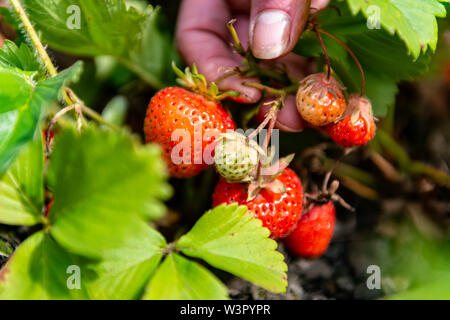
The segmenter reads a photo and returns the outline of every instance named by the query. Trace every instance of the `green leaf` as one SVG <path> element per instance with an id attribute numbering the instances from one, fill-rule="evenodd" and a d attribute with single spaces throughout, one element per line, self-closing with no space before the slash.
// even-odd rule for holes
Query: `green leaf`
<path id="1" fill-rule="evenodd" d="M 83 70 L 83 61 L 78 61 L 70 67 L 62 71 L 57 75 L 44 81 L 39 82 L 36 87 L 36 92 L 38 93 L 35 98 L 37 103 L 42 104 L 47 101 L 52 101 L 57 99 L 61 97 L 62 87 L 66 85 L 70 82 L 77 82 Z"/>
<path id="2" fill-rule="evenodd" d="M 88 297 L 84 280 L 84 270 L 78 258 L 68 253 L 59 246 L 45 233 L 42 231 L 33 235 L 23 242 L 0 272 L 0 299 L 38 300 L 47 299 L 87 299 Z M 68 271 L 68 266 L 78 266 L 80 269 L 80 289 L 69 289 L 68 284 L 68 280 L 71 275 Z"/>
<path id="3" fill-rule="evenodd" d="M 388 76 L 374 72 L 365 71 L 366 89 L 366 96 L 369 97 L 374 109 L 374 113 L 376 117 L 382 117 L 386 115 L 389 108 L 395 105 L 395 99 L 398 92 L 397 82 Z M 340 60 L 332 59 L 331 63 L 334 71 L 338 74 L 340 79 L 345 83 L 346 87 L 349 92 L 358 92 L 360 89 L 360 74 L 356 67 L 352 63 L 352 61 L 348 59 Z"/>
<path id="4" fill-rule="evenodd" d="M 24 0 L 28 14 L 38 30 L 42 32 L 43 41 L 58 50 L 74 55 L 92 56 L 107 55 L 112 56 L 131 70 L 152 86 L 159 88 L 164 86 L 170 79 L 169 65 L 175 54 L 170 35 L 159 26 L 159 10 L 149 6 L 142 13 L 133 7 L 128 8 L 123 0 L 105 1 L 79 0 Z"/>
<path id="5" fill-rule="evenodd" d="M 19 72 L 8 69 L 2 69 L 0 72 L 0 175 L 2 175 L 10 165 L 22 146 L 32 138 L 38 122 L 40 114 L 40 107 L 35 104 L 31 105 L 30 100 L 33 94 L 33 86 L 31 80 Z"/>
<path id="6" fill-rule="evenodd" d="M 341 16 L 334 10 L 330 9 L 323 11 L 319 16 L 320 27 L 342 40 L 353 52 L 361 63 L 366 77 L 366 94 L 372 102 L 375 116 L 382 117 L 386 115 L 388 108 L 394 105 L 397 91 L 397 83 L 404 80 L 411 80 L 427 71 L 431 55 L 430 51 L 416 59 L 408 54 L 408 49 L 400 38 L 391 35 L 383 29 L 369 29 L 365 17 L 361 14 L 353 16 L 346 4 L 342 3 L 338 7 L 342 14 Z M 336 42 L 324 34 L 323 39 L 331 59 L 332 68 L 343 82 L 349 93 L 358 93 L 361 87 L 360 74 L 354 62 L 344 49 Z M 297 53 L 307 56 L 319 57 L 323 54 L 321 46 L 313 32 L 307 31 L 303 35 L 295 49 Z"/>
<path id="7" fill-rule="evenodd" d="M 92 267 L 98 276 L 90 285 L 92 298 L 97 299 L 137 299 L 140 295 L 161 260 L 162 252 L 166 245 L 165 240 L 162 235 L 143 222 L 136 220 L 135 233 L 126 239 L 123 246 L 105 251 L 100 262 Z"/>
<path id="8" fill-rule="evenodd" d="M 40 59 L 35 56 L 30 48 L 26 44 L 22 43 L 19 47 L 13 42 L 9 40 L 6 40 L 3 46 L 0 50 L 0 66 L 4 67 L 15 68 L 24 71 L 38 71 L 38 80 L 44 79 L 46 75 L 46 72 L 45 68 L 41 62 Z"/>
<path id="9" fill-rule="evenodd" d="M 125 240 L 136 232 L 133 220 L 142 218 L 148 199 L 164 199 L 170 190 L 166 182 L 165 168 L 158 147 L 151 145 L 145 147 L 135 148 L 131 136 L 125 132 L 118 133 L 91 127 L 84 127 L 81 135 L 77 134 L 74 129 L 67 129 L 57 137 L 49 169 L 49 181 L 54 188 L 55 202 L 50 211 L 51 233 L 58 243 L 78 254 L 99 259 L 107 250 L 122 246 Z"/>
<path id="10" fill-rule="evenodd" d="M 122 96 L 116 96 L 107 104 L 102 113 L 102 116 L 104 120 L 119 126 L 124 124 L 126 115 L 128 107 L 128 101 L 126 97 Z"/>
<path id="11" fill-rule="evenodd" d="M 160 266 L 151 280 L 147 288 L 143 298 L 149 300 L 224 300 L 228 298 L 227 289 L 212 273 L 202 266 L 179 255 L 169 255 Z"/>
<path id="12" fill-rule="evenodd" d="M 446 17 L 446 12 L 445 7 L 437 0 L 422 0 L 420 1 L 414 0 L 346 0 L 354 16 L 361 11 L 367 19 L 377 13 L 374 9 L 379 10 L 379 15 L 381 26 L 387 30 L 391 35 L 397 34 L 406 44 L 410 52 L 414 58 L 418 58 L 421 52 L 426 52 L 429 46 L 434 51 L 436 47 L 438 39 L 438 27 L 436 17 Z"/>
<path id="13" fill-rule="evenodd" d="M 2 67 L 0 67 L 0 175 L 2 175 L 12 163 L 17 154 L 25 144 L 33 138 L 41 115 L 42 109 L 59 97 L 62 86 L 78 77 L 82 68 L 82 63 L 78 62 L 70 68 L 65 70 L 55 77 L 43 81 L 35 82 L 30 72 L 21 71 Z"/>
<path id="14" fill-rule="evenodd" d="M 165 216 L 166 212 L 166 208 L 163 203 L 162 203 L 156 199 L 150 199 L 146 204 L 145 208 L 144 213 L 145 218 L 151 221 L 157 220 L 162 218 Z"/>
<path id="15" fill-rule="evenodd" d="M 33 225 L 42 221 L 43 193 L 43 178 L 44 156 L 42 134 L 38 131 L 36 131 L 35 137 L 20 153 L 18 157 L 9 170 L 0 180 L 0 223 L 12 225 Z"/>
<path id="16" fill-rule="evenodd" d="M 444 274 L 439 280 L 435 280 L 425 284 L 409 289 L 406 291 L 398 293 L 387 298 L 390 300 L 450 300 L 450 275 Z"/>
<path id="17" fill-rule="evenodd" d="M 179 239 L 176 247 L 188 256 L 200 258 L 217 268 L 224 270 L 243 278 L 274 292 L 284 292 L 287 286 L 286 265 L 283 261 L 283 255 L 276 251 L 277 243 L 269 237 L 271 232 L 262 226 L 262 222 L 248 213 L 246 207 L 234 204 L 229 206 L 221 205 L 206 213 L 185 236 Z"/>

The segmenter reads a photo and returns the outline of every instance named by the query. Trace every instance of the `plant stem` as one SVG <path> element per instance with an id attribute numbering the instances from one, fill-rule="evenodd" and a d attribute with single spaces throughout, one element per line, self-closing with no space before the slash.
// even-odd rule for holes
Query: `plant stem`
<path id="1" fill-rule="evenodd" d="M 234 27 L 234 23 L 236 22 L 236 19 L 231 19 L 227 24 L 228 29 L 233 39 L 234 43 L 234 47 L 239 55 L 244 56 L 245 56 L 245 51 L 240 41 L 236 31 Z"/>
<path id="2" fill-rule="evenodd" d="M 66 107 L 58 111 L 51 120 L 46 131 L 45 144 L 47 156 L 50 154 L 50 143 L 51 131 L 54 125 L 60 117 L 61 117 L 68 112 L 74 109 L 76 105 L 73 104 Z"/>
<path id="3" fill-rule="evenodd" d="M 362 184 L 356 180 L 347 176 L 343 176 L 336 172 L 335 174 L 339 179 L 342 184 L 343 185 L 347 188 L 354 192 L 356 194 L 364 198 L 371 200 L 375 200 L 379 199 L 379 195 L 378 192 Z"/>
<path id="4" fill-rule="evenodd" d="M 278 112 L 278 107 L 273 107 L 273 115 L 271 119 L 270 120 L 268 129 L 263 146 L 263 150 L 267 155 L 267 151 L 269 143 L 271 138 L 272 132 L 275 126 Z"/>
<path id="5" fill-rule="evenodd" d="M 58 73 L 48 54 L 39 38 L 36 31 L 33 26 L 19 0 L 9 0 L 12 6 L 18 15 L 20 19 L 23 24 L 25 29 L 37 51 L 39 55 L 43 61 L 46 68 L 50 77 L 55 77 Z M 115 130 L 120 130 L 119 127 L 103 119 L 100 114 L 86 106 L 82 100 L 69 88 L 65 88 L 64 93 L 64 97 L 66 102 L 69 106 L 74 105 L 80 105 L 82 110 L 87 114 L 93 119 L 100 123 L 106 125 Z"/>
<path id="6" fill-rule="evenodd" d="M 450 187 L 450 176 L 449 174 L 445 172 L 428 165 L 418 161 L 413 161 L 409 169 L 411 173 L 421 175 L 425 175 L 429 177 L 435 181 L 442 183 L 448 187 Z"/>
<path id="7" fill-rule="evenodd" d="M 19 0 L 9 0 L 12 6 L 18 15 L 26 30 L 30 38 L 43 61 L 45 66 L 48 71 L 49 75 L 52 77 L 56 76 L 58 73 L 46 51 L 41 42 L 33 26 L 21 4 Z"/>
<path id="8" fill-rule="evenodd" d="M 350 148 L 346 148 L 341 156 L 337 158 L 334 162 L 329 168 L 324 178 L 322 186 L 322 192 L 326 192 L 328 189 L 328 184 L 332 174 L 338 164 L 350 153 L 355 149 Z"/>
<path id="9" fill-rule="evenodd" d="M 385 151 L 387 151 L 395 160 L 404 171 L 410 174 L 415 175 L 422 175 L 427 176 L 433 180 L 450 188 L 450 174 L 418 161 L 411 160 L 409 156 L 404 150 L 401 145 L 396 142 L 388 133 L 381 129 L 378 129 L 376 137 Z"/>
<path id="10" fill-rule="evenodd" d="M 331 73 L 331 66 L 329 56 L 327 50 L 320 33 L 318 30 L 317 26 L 314 26 L 314 30 L 320 43 L 323 50 L 327 65 L 328 71 L 327 75 L 327 79 L 330 79 Z"/>
<path id="11" fill-rule="evenodd" d="M 105 120 L 99 113 L 83 104 L 81 105 L 83 113 L 90 117 L 92 119 L 96 121 L 101 124 L 105 125 L 112 129 L 117 131 L 121 130 L 121 128 Z"/>
<path id="12" fill-rule="evenodd" d="M 397 183 L 401 181 L 402 179 L 401 175 L 399 173 L 394 166 L 379 153 L 372 149 L 371 149 L 369 150 L 368 151 L 368 155 L 371 160 L 378 168 L 381 171 L 385 178 L 386 178 L 392 182 Z"/>
<path id="13" fill-rule="evenodd" d="M 278 97 L 283 95 L 286 93 L 281 89 L 276 89 L 256 82 L 243 81 L 243 85 L 261 90 Z"/>
<path id="14" fill-rule="evenodd" d="M 323 169 L 329 172 L 333 168 L 332 175 L 339 179 L 342 185 L 349 189 L 358 195 L 364 198 L 371 200 L 375 200 L 379 198 L 378 192 L 371 188 L 376 186 L 376 180 L 374 176 L 367 172 L 360 169 L 344 163 L 340 162 L 336 163 L 336 161 L 332 159 L 327 158 L 323 158 Z"/>
<path id="15" fill-rule="evenodd" d="M 335 36 L 330 33 L 326 31 L 321 29 L 317 29 L 318 32 L 324 34 L 328 36 L 340 44 L 350 55 L 355 62 L 359 70 L 361 77 L 361 96 L 365 96 L 365 78 L 363 69 L 358 59 L 349 47 L 343 42 Z"/>
<path id="16" fill-rule="evenodd" d="M 266 77 L 278 82 L 282 82 L 286 81 L 285 77 L 283 75 L 268 69 L 261 68 L 259 65 L 255 64 L 254 68 L 255 68 L 258 74 L 263 77 Z"/>
<path id="17" fill-rule="evenodd" d="M 343 176 L 348 177 L 358 182 L 363 185 L 374 187 L 376 186 L 376 178 L 370 173 L 361 169 L 345 163 L 339 162 L 336 166 L 333 171 L 333 175 L 342 177 Z M 328 170 L 332 167 L 335 162 L 334 159 L 327 158 L 323 158 L 323 162 L 324 170 Z"/>
<path id="18" fill-rule="evenodd" d="M 284 99 L 285 96 L 291 93 L 295 93 L 298 89 L 299 85 L 299 83 L 295 83 L 287 87 L 280 89 L 278 89 L 268 86 L 255 82 L 243 81 L 243 85 L 258 89 L 266 92 L 277 97 L 281 97 Z"/>
<path id="19" fill-rule="evenodd" d="M 92 109 L 86 106 L 82 100 L 69 88 L 66 88 L 65 92 L 71 101 L 74 101 L 75 105 L 77 105 L 81 107 L 81 111 L 92 119 L 100 123 L 109 127 L 114 130 L 118 131 L 122 129 L 121 128 L 103 119 L 103 117 L 99 113 Z"/>
<path id="20" fill-rule="evenodd" d="M 241 74 L 245 74 L 253 76 L 266 77 L 275 81 L 280 82 L 286 82 L 286 77 L 282 74 L 280 74 L 269 69 L 262 68 L 259 64 L 259 60 L 255 58 L 250 50 L 243 47 L 241 42 L 234 27 L 236 19 L 232 19 L 227 23 L 227 27 L 230 33 L 234 43 L 231 44 L 232 46 L 240 56 L 244 58 L 248 65 L 248 68 L 241 70 Z M 240 72 L 233 71 L 223 77 L 227 77 Z"/>
<path id="21" fill-rule="evenodd" d="M 250 139 L 252 139 L 262 131 L 271 120 L 275 117 L 276 117 L 276 113 L 278 109 L 279 106 L 278 103 L 274 102 L 272 102 L 273 104 L 270 110 L 269 110 L 265 116 L 264 120 L 261 123 L 257 128 L 256 130 L 251 133 L 248 137 Z"/>
<path id="22" fill-rule="evenodd" d="M 398 165 L 403 168 L 407 168 L 410 165 L 411 161 L 408 155 L 400 144 L 395 141 L 387 132 L 380 128 L 378 128 L 375 138 L 380 144 L 383 150 L 387 152 L 390 156 L 394 158 Z"/>

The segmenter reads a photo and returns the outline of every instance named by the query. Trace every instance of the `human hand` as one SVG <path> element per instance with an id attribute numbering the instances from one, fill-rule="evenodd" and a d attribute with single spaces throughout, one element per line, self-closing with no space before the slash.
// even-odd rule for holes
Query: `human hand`
<path id="1" fill-rule="evenodd" d="M 268 64 L 283 63 L 287 67 L 291 75 L 298 79 L 302 79 L 307 71 L 308 65 L 306 59 L 290 52 L 296 44 L 305 26 L 311 7 L 315 10 L 320 10 L 328 4 L 329 0 L 183 0 L 178 19 L 176 41 L 179 51 L 189 66 L 195 63 L 200 73 L 204 75 L 208 81 L 215 81 L 225 72 L 224 68 L 240 65 L 242 58 L 233 51 L 229 44 L 232 40 L 226 25 L 232 19 L 236 19 L 235 27 L 238 35 L 244 47 L 249 45 L 255 57 L 261 59 L 270 60 Z M 291 95 L 286 98 L 285 105 L 279 112 L 276 127 L 282 130 L 294 132 L 303 130 L 304 122 L 297 111 L 295 104 L 295 97 Z M 261 91 L 242 84 L 250 80 L 231 75 L 218 83 L 219 88 L 224 91 L 232 90 L 242 92 L 239 101 L 243 103 L 256 103 L 261 97 Z M 259 113 L 264 114 L 268 109 L 263 107 Z M 258 79 L 249 79 L 254 82 Z"/>
<path id="2" fill-rule="evenodd" d="M 4 23 L 3 18 L 0 14 L 0 47 L 4 47 L 3 46 L 4 41 L 9 37 L 7 36 L 12 34 L 12 30 Z M 0 7 L 7 7 L 6 0 L 0 0 Z"/>

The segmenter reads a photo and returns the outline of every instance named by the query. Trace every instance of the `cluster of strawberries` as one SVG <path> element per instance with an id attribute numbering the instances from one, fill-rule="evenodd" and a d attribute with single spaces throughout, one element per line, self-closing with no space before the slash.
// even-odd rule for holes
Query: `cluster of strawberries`
<path id="1" fill-rule="evenodd" d="M 261 178 L 258 162 L 263 153 L 255 143 L 247 141 L 244 135 L 229 133 L 237 128 L 230 115 L 213 96 L 197 90 L 198 84 L 192 74 L 188 74 L 188 79 L 183 79 L 188 83 L 191 90 L 175 87 L 166 88 L 155 95 L 150 102 L 146 116 L 144 128 L 147 142 L 161 144 L 171 177 L 186 178 L 195 176 L 208 167 L 207 163 L 193 161 L 197 155 L 202 155 L 206 148 L 214 144 L 216 153 L 215 157 L 217 170 L 222 176 L 215 189 L 212 201 L 214 206 L 224 203 L 238 203 L 246 206 L 271 232 L 272 239 L 284 239 L 286 245 L 291 252 L 304 257 L 316 257 L 324 253 L 328 246 L 333 233 L 335 222 L 335 209 L 332 200 L 315 203 L 310 200 L 306 201 L 301 181 L 294 171 L 288 168 L 289 161 L 282 162 L 279 170 Z M 352 95 L 346 100 L 340 84 L 330 75 L 320 73 L 311 75 L 301 81 L 297 95 L 297 107 L 301 116 L 314 127 L 325 130 L 335 142 L 345 147 L 363 145 L 372 139 L 375 133 L 375 125 L 370 102 L 362 96 Z M 190 138 L 188 150 L 177 150 L 192 160 L 187 163 L 173 163 L 173 153 L 179 141 L 173 139 L 172 133 L 178 129 L 186 130 Z M 211 138 L 210 131 L 217 131 L 223 135 L 218 139 Z M 226 144 L 232 142 L 241 146 L 238 151 Z M 200 124 L 203 136 L 197 136 Z M 218 158 L 230 160 L 219 162 Z M 203 79 L 197 76 L 201 84 Z"/>
<path id="2" fill-rule="evenodd" d="M 347 103 L 340 84 L 332 76 L 322 73 L 307 76 L 301 83 L 297 93 L 296 101 L 298 110 L 303 119 L 313 126 L 323 128 L 336 143 L 345 147 L 361 146 L 372 140 L 375 134 L 376 126 L 374 120 L 372 108 L 370 101 L 366 98 L 360 95 L 350 95 Z"/>

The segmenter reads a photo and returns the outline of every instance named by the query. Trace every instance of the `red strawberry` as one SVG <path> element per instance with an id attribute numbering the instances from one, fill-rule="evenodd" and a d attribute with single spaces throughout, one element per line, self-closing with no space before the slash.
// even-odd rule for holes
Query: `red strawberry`
<path id="1" fill-rule="evenodd" d="M 303 190 L 301 182 L 295 172 L 289 169 L 285 169 L 285 171 L 275 179 L 279 181 L 286 187 L 286 192 L 282 193 L 276 193 L 268 189 L 262 189 L 253 200 L 247 201 L 248 196 L 247 189 L 244 184 L 236 183 L 229 183 L 222 177 L 216 187 L 213 196 L 213 205 L 214 207 L 223 203 L 230 204 L 236 202 L 242 205 L 246 205 L 255 215 L 259 219 L 263 222 L 263 226 L 268 228 L 271 232 L 271 238 L 282 238 L 289 234 L 295 227 L 301 215 L 303 206 Z"/>
<path id="2" fill-rule="evenodd" d="M 348 107 L 342 118 L 339 122 L 328 125 L 325 130 L 336 143 L 342 146 L 347 147 L 358 146 L 363 145 L 372 140 L 375 134 L 376 126 L 374 120 L 371 104 L 369 100 L 358 95 L 350 95 L 348 102 Z"/>
<path id="3" fill-rule="evenodd" d="M 335 223 L 335 207 L 331 201 L 323 205 L 315 204 L 306 212 L 302 216 L 293 232 L 284 240 L 286 247 L 293 253 L 299 256 L 311 258 L 320 256 L 326 251 L 328 247 L 333 234 Z"/>
<path id="4" fill-rule="evenodd" d="M 235 124 L 227 112 L 223 109 L 219 103 L 208 99 L 203 96 L 179 87 L 169 87 L 158 92 L 151 100 L 146 114 L 144 129 L 147 142 L 156 142 L 162 146 L 171 177 L 188 178 L 198 174 L 209 166 L 203 159 L 204 151 L 215 139 L 214 135 L 216 136 L 229 130 L 235 130 Z M 172 133 L 178 129 L 184 129 L 190 136 L 191 142 L 189 154 L 183 154 L 183 150 L 176 154 L 182 158 L 186 157 L 188 161 L 184 161 L 180 164 L 173 163 L 171 156 L 172 149 L 183 141 L 172 141 Z"/>
<path id="5" fill-rule="evenodd" d="M 336 79 L 323 73 L 313 74 L 305 78 L 300 84 L 296 98 L 296 103 L 298 111 L 304 120 L 315 126 L 324 126 L 339 119 L 344 112 L 346 107 L 346 102 L 342 90 L 342 86 L 338 83 Z"/>

